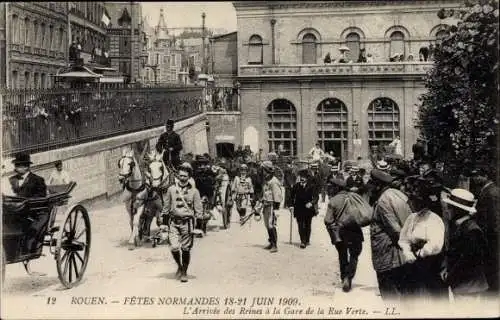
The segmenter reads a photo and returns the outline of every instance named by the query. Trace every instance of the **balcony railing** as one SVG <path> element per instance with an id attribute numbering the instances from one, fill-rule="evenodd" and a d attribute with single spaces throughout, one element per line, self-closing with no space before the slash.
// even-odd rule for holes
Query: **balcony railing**
<path id="1" fill-rule="evenodd" d="M 307 65 L 244 65 L 240 66 L 239 72 L 240 77 L 256 77 L 297 76 L 319 76 L 317 75 L 332 76 L 361 75 L 425 75 L 433 66 L 433 62 L 387 62 L 385 63 L 341 63 L 329 64 Z"/>
<path id="2" fill-rule="evenodd" d="M 169 119 L 180 120 L 202 113 L 202 87 L 193 87 L 161 88 L 154 88 L 137 88 L 94 90 L 90 89 L 76 90 L 0 90 L 3 102 L 2 115 L 3 132 L 2 136 L 3 152 L 4 157 L 23 150 L 31 153 L 50 150 L 161 126 Z"/>
<path id="3" fill-rule="evenodd" d="M 211 112 L 229 112 L 240 111 L 239 106 L 239 102 L 238 89 L 231 87 L 207 87 L 206 104 L 206 111 Z"/>

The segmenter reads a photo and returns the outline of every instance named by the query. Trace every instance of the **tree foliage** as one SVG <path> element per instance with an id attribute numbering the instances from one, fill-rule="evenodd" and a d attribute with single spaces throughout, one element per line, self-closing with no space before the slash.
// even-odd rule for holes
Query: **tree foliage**
<path id="1" fill-rule="evenodd" d="M 498 95 L 499 91 L 498 74 L 498 0 L 467 0 L 461 10 L 440 10 L 438 16 L 442 19 L 454 15 L 460 17 L 457 25 L 447 26 L 448 35 L 436 47 L 434 53 L 434 66 L 427 76 L 426 83 L 427 92 L 421 96 L 421 103 L 419 115 L 421 134 L 432 146 L 429 155 L 432 161 L 445 162 L 451 175 L 456 176 L 468 167 L 479 165 L 497 169 L 497 145 L 499 116 L 498 109 Z"/>

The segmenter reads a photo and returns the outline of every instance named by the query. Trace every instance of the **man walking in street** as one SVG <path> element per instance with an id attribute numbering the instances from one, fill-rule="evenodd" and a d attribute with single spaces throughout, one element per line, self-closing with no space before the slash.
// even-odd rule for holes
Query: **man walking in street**
<path id="1" fill-rule="evenodd" d="M 383 300 L 400 300 L 402 295 L 405 291 L 405 275 L 403 265 L 405 261 L 402 251 L 398 244 L 401 230 L 407 218 L 411 213 L 411 209 L 409 205 L 407 196 L 399 190 L 391 188 L 390 185 L 393 179 L 390 175 L 378 169 L 371 170 L 371 178 L 369 183 L 372 187 L 370 201 L 374 208 L 373 218 L 370 227 L 371 244 L 372 254 L 372 261 L 377 277 L 380 293 Z"/>
<path id="2" fill-rule="evenodd" d="M 500 231 L 500 214 L 499 210 L 500 192 L 499 188 L 489 179 L 486 169 L 480 168 L 473 170 L 471 174 L 470 185 L 472 193 L 476 195 L 477 199 L 476 208 L 477 212 L 475 215 L 477 223 L 482 230 L 486 238 L 487 244 L 485 260 L 486 271 L 486 275 L 489 287 L 488 294 L 491 294 L 497 298 L 499 291 L 499 244 L 498 246 Z"/>
<path id="3" fill-rule="evenodd" d="M 192 174 L 191 164 L 184 163 L 179 167 L 178 176 L 179 182 L 169 187 L 166 194 L 162 215 L 167 215 L 169 223 L 169 239 L 171 246 L 172 255 L 177 264 L 178 268 L 175 277 L 183 282 L 188 282 L 187 271 L 191 257 L 190 251 L 193 245 L 193 223 L 195 217 L 201 217 L 203 209 L 199 191 L 188 182 Z"/>
<path id="4" fill-rule="evenodd" d="M 301 241 L 300 248 L 305 248 L 310 244 L 311 224 L 312 219 L 317 213 L 316 209 L 318 200 L 318 193 L 316 193 L 314 187 L 309 180 L 309 172 L 307 168 L 303 168 L 298 172 L 299 180 L 292 188 L 291 191 L 290 201 L 291 201 L 289 209 L 293 214 L 297 221 L 299 234 Z"/>
<path id="5" fill-rule="evenodd" d="M 279 207 L 283 199 L 279 180 L 274 175 L 274 167 L 271 161 L 266 160 L 262 163 L 262 167 L 264 176 L 264 183 L 262 193 L 263 215 L 265 226 L 268 232 L 269 240 L 269 245 L 264 248 L 269 251 L 272 253 L 278 252 L 277 246 L 278 236 L 276 226 L 277 218 L 275 212 Z"/>
<path id="6" fill-rule="evenodd" d="M 164 152 L 163 157 L 164 163 L 167 167 L 169 163 L 176 168 L 180 165 L 180 153 L 183 148 L 182 142 L 179 135 L 173 131 L 174 125 L 174 120 L 169 119 L 166 124 L 166 132 L 160 136 L 156 145 L 156 149 L 158 153 Z"/>
<path id="7" fill-rule="evenodd" d="M 340 215 L 345 213 L 343 212 L 346 201 L 348 195 L 346 191 L 346 182 L 342 179 L 334 178 L 329 181 L 328 194 L 330 198 L 324 220 L 324 222 L 331 237 L 332 242 L 335 246 L 339 255 L 340 271 L 343 291 L 346 292 L 350 291 L 352 284 L 352 280 L 355 275 L 359 256 L 362 250 L 362 243 L 364 239 L 361 228 L 356 224 L 344 226 L 338 222 Z"/>

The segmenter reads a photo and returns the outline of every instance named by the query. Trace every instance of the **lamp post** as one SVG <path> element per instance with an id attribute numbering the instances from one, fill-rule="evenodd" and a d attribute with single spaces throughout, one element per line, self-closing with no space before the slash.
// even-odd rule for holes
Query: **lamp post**
<path id="1" fill-rule="evenodd" d="M 147 64 L 148 55 L 147 54 L 143 54 L 142 56 L 141 54 L 141 63 L 143 68 L 151 68 L 154 74 L 154 80 L 156 86 L 157 84 L 157 71 L 159 67 L 158 64 L 158 55 L 160 54 L 157 54 L 156 64 Z"/>

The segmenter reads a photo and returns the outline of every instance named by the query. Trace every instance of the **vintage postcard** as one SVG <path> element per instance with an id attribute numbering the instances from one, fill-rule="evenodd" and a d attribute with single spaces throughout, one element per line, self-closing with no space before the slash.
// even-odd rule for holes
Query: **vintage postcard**
<path id="1" fill-rule="evenodd" d="M 370 1 L 98 2 L 5 2 L 0 5 L 0 96 L 2 136 L 2 266 L 1 319 L 204 319 L 455 318 L 500 316 L 498 284 L 499 277 L 498 100 L 498 0 L 448 0 Z"/>

